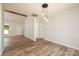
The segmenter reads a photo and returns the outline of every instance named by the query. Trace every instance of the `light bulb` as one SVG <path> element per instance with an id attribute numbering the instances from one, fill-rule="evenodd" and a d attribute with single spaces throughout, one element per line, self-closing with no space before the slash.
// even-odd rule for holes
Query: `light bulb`
<path id="1" fill-rule="evenodd" d="M 48 18 L 44 17 L 44 20 L 48 22 Z"/>
<path id="2" fill-rule="evenodd" d="M 42 13 L 42 16 L 44 16 L 44 13 Z"/>

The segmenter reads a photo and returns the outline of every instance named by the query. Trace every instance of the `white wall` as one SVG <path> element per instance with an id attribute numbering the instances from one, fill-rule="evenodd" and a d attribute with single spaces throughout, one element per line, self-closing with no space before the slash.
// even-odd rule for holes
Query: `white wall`
<path id="1" fill-rule="evenodd" d="M 39 38 L 38 33 L 38 25 L 39 21 L 38 21 L 37 17 L 34 17 L 30 16 L 26 18 L 25 23 L 25 32 L 24 30 L 25 34 L 25 37 L 27 37 L 33 40 L 34 41 L 36 41 L 36 38 Z"/>
<path id="2" fill-rule="evenodd" d="M 2 24 L 3 26 L 2 21 L 3 23 L 2 18 L 2 4 L 0 4 L 0 56 L 2 53 L 4 48 L 4 44 L 3 35 L 3 29 Z"/>
<path id="3" fill-rule="evenodd" d="M 1 38 L 2 40 L 1 35 L 1 20 L 2 22 L 1 15 L 1 3 L 0 5 L 0 55 L 1 53 Z"/>
<path id="4" fill-rule="evenodd" d="M 39 21 L 38 17 L 34 17 L 34 40 L 35 42 L 38 37 L 39 39 L 38 31 Z"/>
<path id="5" fill-rule="evenodd" d="M 4 25 L 7 24 L 9 25 L 9 34 L 7 35 L 6 33 L 4 36 L 4 47 L 6 47 L 10 44 L 8 44 L 10 41 L 9 35 L 10 36 L 23 35 L 24 35 L 24 21 L 26 18 L 26 17 L 18 15 L 4 11 Z"/>
<path id="6" fill-rule="evenodd" d="M 24 35 L 24 21 L 26 17 L 18 15 L 12 13 L 6 12 L 4 10 L 4 24 L 9 24 L 9 33 L 11 36 L 20 35 Z"/>
<path id="7" fill-rule="evenodd" d="M 74 48 L 79 49 L 79 7 L 74 8 L 70 9 L 69 9 L 61 12 L 53 16 L 53 12 L 51 15 L 49 13 L 49 21 L 47 22 L 43 20 L 40 21 L 39 30 L 39 36 L 47 40 L 61 44 Z"/>
<path id="8" fill-rule="evenodd" d="M 30 16 L 26 18 L 25 22 L 25 26 L 24 29 L 25 27 L 24 32 L 25 37 L 27 37 L 33 40 L 34 38 L 34 20 L 32 16 Z"/>

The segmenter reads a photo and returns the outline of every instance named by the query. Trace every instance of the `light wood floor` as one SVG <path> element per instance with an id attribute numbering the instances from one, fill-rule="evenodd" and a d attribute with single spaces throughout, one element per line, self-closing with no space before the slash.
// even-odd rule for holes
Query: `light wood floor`
<path id="1" fill-rule="evenodd" d="M 74 49 L 61 45 L 51 42 L 41 39 L 37 39 L 37 41 L 33 42 L 33 41 L 29 39 L 24 37 L 25 36 L 17 36 L 9 38 L 11 39 L 10 44 L 9 46 L 4 49 L 3 56 L 79 56 L 79 51 L 75 49 Z"/>

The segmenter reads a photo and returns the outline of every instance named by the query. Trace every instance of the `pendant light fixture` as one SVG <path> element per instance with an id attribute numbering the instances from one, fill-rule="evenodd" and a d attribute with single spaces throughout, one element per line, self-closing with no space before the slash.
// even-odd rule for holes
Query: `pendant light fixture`
<path id="1" fill-rule="evenodd" d="M 44 20 L 47 21 L 48 21 L 48 7 L 47 9 L 48 5 L 49 4 L 45 3 L 43 4 L 42 5 L 42 15 Z"/>

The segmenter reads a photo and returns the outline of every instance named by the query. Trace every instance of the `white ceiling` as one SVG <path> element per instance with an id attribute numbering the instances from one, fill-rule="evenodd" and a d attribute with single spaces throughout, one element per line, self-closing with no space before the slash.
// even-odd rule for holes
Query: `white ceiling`
<path id="1" fill-rule="evenodd" d="M 31 14 L 35 13 L 39 15 L 41 14 L 41 10 L 42 8 L 41 7 L 42 3 L 5 3 L 4 5 L 3 3 L 3 8 L 8 10 L 13 11 L 27 15 L 31 15 Z M 56 14 L 58 12 L 62 11 L 73 8 L 78 7 L 79 7 L 79 4 L 77 3 L 69 3 L 71 4 L 65 3 L 49 3 L 48 6 L 48 13 L 51 14 L 51 13 Z"/>

